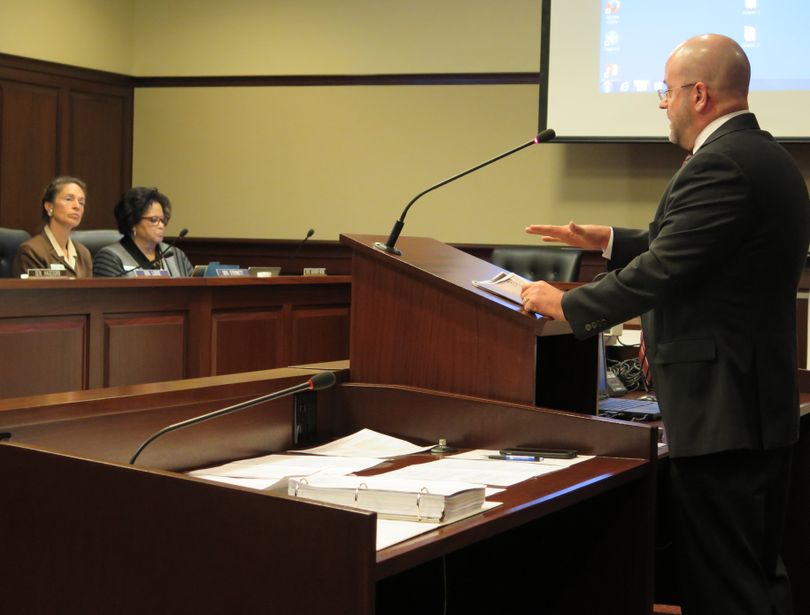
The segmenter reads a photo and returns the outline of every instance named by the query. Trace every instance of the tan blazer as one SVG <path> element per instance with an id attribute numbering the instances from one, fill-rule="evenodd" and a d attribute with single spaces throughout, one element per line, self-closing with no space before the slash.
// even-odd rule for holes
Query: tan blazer
<path id="1" fill-rule="evenodd" d="M 78 242 L 73 241 L 77 254 L 76 265 L 74 269 L 67 262 L 57 254 L 46 235 L 42 232 L 23 243 L 19 248 L 12 266 L 12 275 L 18 277 L 29 269 L 50 268 L 50 264 L 60 264 L 77 277 L 92 277 L 92 257 L 88 249 Z"/>

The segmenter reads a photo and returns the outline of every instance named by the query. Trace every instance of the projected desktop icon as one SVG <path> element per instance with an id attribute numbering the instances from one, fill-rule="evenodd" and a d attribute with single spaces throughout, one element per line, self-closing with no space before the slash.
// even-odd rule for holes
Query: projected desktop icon
<path id="1" fill-rule="evenodd" d="M 750 26 L 745 26 L 743 29 L 743 37 L 745 42 L 749 43 L 753 43 L 757 41 L 757 31 L 756 27 Z"/>

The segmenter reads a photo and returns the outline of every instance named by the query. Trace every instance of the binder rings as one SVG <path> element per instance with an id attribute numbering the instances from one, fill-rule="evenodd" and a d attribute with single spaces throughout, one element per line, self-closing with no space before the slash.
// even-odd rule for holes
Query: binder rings
<path id="1" fill-rule="evenodd" d="M 469 515 L 482 509 L 485 497 L 485 486 L 469 483 L 445 481 L 423 481 L 404 479 L 388 479 L 381 475 L 368 477 L 316 475 L 303 478 L 289 478 L 287 495 L 328 503 L 338 504 L 375 512 L 382 518 L 430 522 L 446 522 Z"/>

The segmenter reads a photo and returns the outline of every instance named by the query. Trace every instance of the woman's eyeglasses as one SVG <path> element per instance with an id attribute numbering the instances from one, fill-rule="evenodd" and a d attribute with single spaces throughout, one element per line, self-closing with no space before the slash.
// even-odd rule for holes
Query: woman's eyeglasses
<path id="1" fill-rule="evenodd" d="M 167 226 L 169 222 L 169 218 L 165 218 L 158 216 L 146 216 L 141 218 L 141 220 L 146 220 L 153 226 L 157 226 L 162 223 L 165 226 Z"/>

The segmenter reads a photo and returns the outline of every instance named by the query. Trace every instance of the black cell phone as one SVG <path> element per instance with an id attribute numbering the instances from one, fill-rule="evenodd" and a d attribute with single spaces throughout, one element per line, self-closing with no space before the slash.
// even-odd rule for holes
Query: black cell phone
<path id="1" fill-rule="evenodd" d="M 513 447 L 500 450 L 499 453 L 503 455 L 533 455 L 550 458 L 570 459 L 576 457 L 578 451 L 571 449 L 550 449 L 535 447 Z"/>

